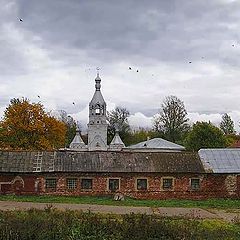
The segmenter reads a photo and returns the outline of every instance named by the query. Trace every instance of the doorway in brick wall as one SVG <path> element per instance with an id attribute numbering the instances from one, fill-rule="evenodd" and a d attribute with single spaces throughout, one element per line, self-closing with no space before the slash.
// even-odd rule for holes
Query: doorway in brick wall
<path id="1" fill-rule="evenodd" d="M 23 181 L 19 180 L 17 180 L 13 182 L 12 186 L 13 190 L 16 195 L 20 195 L 22 193 L 24 186 L 24 185 Z"/>

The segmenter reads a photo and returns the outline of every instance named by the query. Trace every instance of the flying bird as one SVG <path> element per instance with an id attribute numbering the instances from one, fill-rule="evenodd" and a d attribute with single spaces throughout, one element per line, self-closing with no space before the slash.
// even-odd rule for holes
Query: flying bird
<path id="1" fill-rule="evenodd" d="M 41 98 L 39 97 L 41 96 L 37 95 L 38 98 Z"/>
<path id="2" fill-rule="evenodd" d="M 135 72 L 139 72 L 139 70 L 138 70 Z"/>
<path id="3" fill-rule="evenodd" d="M 19 21 L 22 22 L 23 22 L 23 19 L 19 18 Z"/>
<path id="4" fill-rule="evenodd" d="M 232 44 L 232 48 L 233 47 L 236 45 Z"/>
<path id="5" fill-rule="evenodd" d="M 75 105 L 74 101 L 73 104 L 74 105 Z"/>
<path id="6" fill-rule="evenodd" d="M 129 70 L 132 70 L 131 66 L 130 68 L 129 66 Z"/>
<path id="7" fill-rule="evenodd" d="M 192 63 L 190 60 L 189 63 Z"/>

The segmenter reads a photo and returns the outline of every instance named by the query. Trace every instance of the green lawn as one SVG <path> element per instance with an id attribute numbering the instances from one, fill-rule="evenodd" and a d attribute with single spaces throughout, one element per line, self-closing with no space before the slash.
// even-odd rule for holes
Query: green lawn
<path id="1" fill-rule="evenodd" d="M 0 201 L 17 201 L 28 202 L 51 203 L 55 203 L 90 204 L 108 205 L 129 206 L 135 206 L 158 207 L 194 207 L 207 208 L 230 209 L 240 209 L 240 200 L 220 199 L 198 200 L 138 200 L 130 198 L 127 198 L 123 201 L 115 201 L 109 196 L 104 196 L 106 197 L 101 196 L 97 197 L 89 196 L 81 196 L 77 197 L 65 196 L 26 196 L 4 195 L 0 195 Z"/>

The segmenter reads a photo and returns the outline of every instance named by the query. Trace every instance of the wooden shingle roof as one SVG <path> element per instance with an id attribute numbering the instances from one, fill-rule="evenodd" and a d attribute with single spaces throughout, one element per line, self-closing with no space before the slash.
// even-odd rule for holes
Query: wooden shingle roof
<path id="1" fill-rule="evenodd" d="M 0 172 L 144 172 L 175 173 L 203 173 L 204 169 L 200 159 L 197 153 L 179 152 L 121 152 L 101 151 L 89 152 L 59 151 L 53 152 L 49 151 L 41 152 L 17 151 L 19 152 L 0 151 Z"/>

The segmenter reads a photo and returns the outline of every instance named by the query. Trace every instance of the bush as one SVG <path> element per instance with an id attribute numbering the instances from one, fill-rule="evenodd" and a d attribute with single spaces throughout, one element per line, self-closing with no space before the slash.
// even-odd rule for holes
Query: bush
<path id="1" fill-rule="evenodd" d="M 240 239 L 240 226 L 239 221 L 233 224 L 227 223 L 217 220 L 191 220 L 175 218 L 165 218 L 154 215 L 140 215 L 132 214 L 119 216 L 95 214 L 90 212 L 86 213 L 78 211 L 61 211 L 49 207 L 44 210 L 39 210 L 33 209 L 26 211 L 18 211 L 0 212 L 0 239 L 5 240 L 50 240 L 54 239 L 75 240 L 85 239 L 92 240 L 120 240 L 127 239 L 134 240 L 141 239 L 148 240 L 161 239 L 168 240 L 173 239 L 177 240 L 184 239 L 234 239 Z"/>

